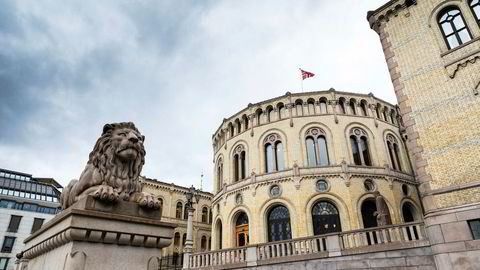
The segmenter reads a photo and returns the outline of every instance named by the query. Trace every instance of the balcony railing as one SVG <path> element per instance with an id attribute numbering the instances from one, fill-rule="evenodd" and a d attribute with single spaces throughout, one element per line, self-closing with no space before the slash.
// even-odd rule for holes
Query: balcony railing
<path id="1" fill-rule="evenodd" d="M 322 258 L 379 251 L 418 247 L 429 245 L 425 232 L 424 225 L 421 221 L 402 224 L 385 226 L 309 237 L 300 238 L 289 240 L 265 243 L 236 248 L 191 254 L 188 260 L 188 269 L 206 268 L 213 269 L 224 269 L 260 265 L 278 264 L 279 263 Z"/>

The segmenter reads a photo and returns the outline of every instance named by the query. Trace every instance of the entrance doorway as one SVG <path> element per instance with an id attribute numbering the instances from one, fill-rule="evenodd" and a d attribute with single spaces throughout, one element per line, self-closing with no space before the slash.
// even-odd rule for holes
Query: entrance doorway
<path id="1" fill-rule="evenodd" d="M 375 202 L 373 199 L 367 199 L 362 203 L 361 210 L 363 223 L 365 228 L 377 227 L 378 225 L 376 218 L 374 214 L 377 210 Z"/>
<path id="2" fill-rule="evenodd" d="M 341 227 L 339 214 L 337 208 L 331 203 L 324 201 L 320 201 L 315 204 L 312 209 L 312 216 L 314 235 L 318 235 L 335 232 L 341 232 Z"/>
<path id="3" fill-rule="evenodd" d="M 235 230 L 236 240 L 236 245 L 239 247 L 248 245 L 249 241 L 248 224 L 248 217 L 245 212 L 243 212 L 238 215 L 236 222 Z"/>

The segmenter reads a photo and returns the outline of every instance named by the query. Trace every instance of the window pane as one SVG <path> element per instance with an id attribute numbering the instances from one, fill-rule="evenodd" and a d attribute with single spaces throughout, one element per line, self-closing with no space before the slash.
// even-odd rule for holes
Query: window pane
<path id="1" fill-rule="evenodd" d="M 356 138 L 352 136 L 350 139 L 351 143 L 352 150 L 353 156 L 354 161 L 355 165 L 361 165 L 361 161 L 358 146 L 356 140 Z"/>
<path id="2" fill-rule="evenodd" d="M 389 142 L 387 142 L 387 146 L 389 154 L 390 159 L 393 169 L 397 170 L 396 165 L 394 160 L 393 153 L 392 144 Z"/>
<path id="3" fill-rule="evenodd" d="M 271 144 L 267 144 L 265 148 L 265 156 L 266 172 L 268 173 L 273 171 L 273 148 Z"/>
<path id="4" fill-rule="evenodd" d="M 283 152 L 284 154 L 283 148 L 283 144 L 280 142 L 276 144 L 276 155 L 277 161 L 276 159 L 277 165 L 277 171 L 285 170 L 284 169 L 284 159 Z"/>
<path id="5" fill-rule="evenodd" d="M 360 144 L 360 148 L 364 159 L 365 165 L 370 166 L 372 165 L 371 162 L 369 154 L 368 145 L 368 143 L 366 137 L 361 137 Z"/>
<path id="6" fill-rule="evenodd" d="M 317 165 L 317 161 L 315 147 L 314 141 L 313 139 L 309 137 L 306 141 L 307 153 L 308 166 L 315 166 Z"/>
<path id="7" fill-rule="evenodd" d="M 326 114 L 327 112 L 327 106 L 325 101 L 321 101 L 320 104 L 320 110 L 322 114 Z"/>
<path id="8" fill-rule="evenodd" d="M 465 43 L 471 40 L 470 34 L 468 33 L 467 29 L 463 29 L 463 30 L 459 32 L 459 36 L 460 36 L 462 44 L 463 43 Z"/>
<path id="9" fill-rule="evenodd" d="M 465 25 L 461 16 L 459 15 L 457 16 L 453 19 L 453 24 L 454 24 L 456 29 L 459 30 L 465 27 Z"/>
<path id="10" fill-rule="evenodd" d="M 329 164 L 327 147 L 325 138 L 321 136 L 321 137 L 318 138 L 318 142 L 320 159 L 320 165 L 327 165 Z"/>
<path id="11" fill-rule="evenodd" d="M 393 149 L 396 157 L 398 168 L 398 170 L 402 171 L 401 161 L 400 159 L 400 155 L 399 148 L 397 144 L 393 144 Z"/>
<path id="12" fill-rule="evenodd" d="M 476 5 L 473 9 L 476 16 L 477 20 L 480 20 L 480 3 L 479 5 L 477 0 L 477 7 Z"/>
<path id="13" fill-rule="evenodd" d="M 449 35 L 454 32 L 453 31 L 453 30 L 450 23 L 446 22 L 447 23 L 444 23 L 441 25 L 443 30 L 445 34 L 445 35 Z"/>
<path id="14" fill-rule="evenodd" d="M 447 39 L 450 49 L 452 49 L 458 46 L 459 46 L 459 44 L 455 35 L 453 35 L 448 37 L 447 38 Z"/>

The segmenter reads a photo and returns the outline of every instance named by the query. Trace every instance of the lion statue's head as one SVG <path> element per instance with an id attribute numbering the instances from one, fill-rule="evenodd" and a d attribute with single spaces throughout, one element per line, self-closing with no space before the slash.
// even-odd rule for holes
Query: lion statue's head
<path id="1" fill-rule="evenodd" d="M 132 193 L 137 187 L 137 181 L 145 161 L 145 151 L 143 143 L 145 138 L 138 130 L 132 122 L 123 122 L 121 123 L 106 124 L 103 129 L 102 135 L 97 141 L 93 150 L 90 154 L 88 164 L 93 165 L 99 172 L 102 182 L 117 189 L 120 192 Z"/>

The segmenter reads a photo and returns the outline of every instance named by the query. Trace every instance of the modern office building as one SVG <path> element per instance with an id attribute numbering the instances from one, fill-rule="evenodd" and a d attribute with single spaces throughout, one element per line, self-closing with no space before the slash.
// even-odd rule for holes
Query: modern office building
<path id="1" fill-rule="evenodd" d="M 23 240 L 42 226 L 44 222 L 52 218 L 59 210 L 60 205 L 59 200 L 62 186 L 51 178 L 36 178 L 29 174 L 2 169 L 0 169 L 0 239 L 1 243 L 0 258 L 0 270 L 14 270 L 15 255 L 21 251 L 23 247 Z"/>

